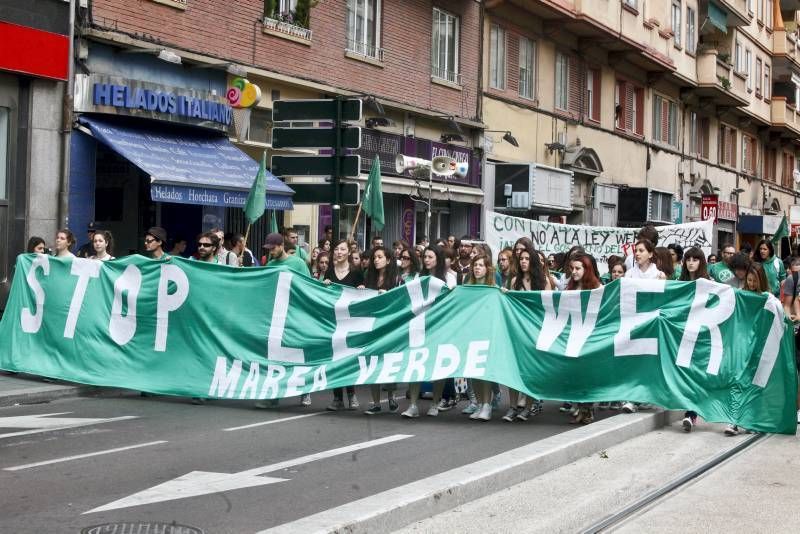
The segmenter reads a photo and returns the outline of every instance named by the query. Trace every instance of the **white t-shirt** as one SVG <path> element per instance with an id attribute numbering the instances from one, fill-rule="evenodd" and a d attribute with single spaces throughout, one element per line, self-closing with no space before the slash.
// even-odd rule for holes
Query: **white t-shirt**
<path id="1" fill-rule="evenodd" d="M 631 268 L 626 271 L 625 277 L 631 278 L 648 279 L 665 279 L 664 273 L 660 271 L 654 263 L 651 263 L 646 271 L 641 271 L 638 263 L 634 262 Z"/>

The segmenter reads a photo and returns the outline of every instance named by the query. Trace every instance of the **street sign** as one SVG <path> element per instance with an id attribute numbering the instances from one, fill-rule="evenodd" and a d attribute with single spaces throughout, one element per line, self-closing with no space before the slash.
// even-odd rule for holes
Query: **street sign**
<path id="1" fill-rule="evenodd" d="M 335 161 L 334 156 L 271 156 L 271 172 L 276 176 L 333 176 Z M 360 156 L 354 155 L 340 157 L 339 176 L 356 177 L 360 176 Z"/>
<path id="2" fill-rule="evenodd" d="M 322 183 L 304 184 L 292 183 L 291 186 L 294 191 L 293 200 L 294 204 L 333 204 L 335 200 L 335 191 L 333 183 Z M 339 182 L 340 196 L 340 203 L 347 205 L 354 205 L 358 203 L 358 184 Z"/>
<path id="3" fill-rule="evenodd" d="M 275 127 L 272 131 L 272 145 L 273 149 L 282 148 L 330 148 L 336 146 L 336 136 L 337 130 L 333 128 L 287 128 Z M 357 127 L 346 127 L 341 129 L 341 148 L 359 149 L 361 145 L 361 129 Z"/>
<path id="4" fill-rule="evenodd" d="M 337 120 L 336 111 L 336 100 L 330 99 L 318 99 L 314 100 L 278 100 L 273 103 L 273 122 L 294 121 L 333 121 Z M 358 99 L 342 100 L 342 121 L 360 121 L 362 117 L 362 101 Z"/>
<path id="5" fill-rule="evenodd" d="M 718 195 L 707 195 L 703 194 L 701 200 L 701 220 L 712 220 L 716 223 L 717 222 L 718 208 Z"/>

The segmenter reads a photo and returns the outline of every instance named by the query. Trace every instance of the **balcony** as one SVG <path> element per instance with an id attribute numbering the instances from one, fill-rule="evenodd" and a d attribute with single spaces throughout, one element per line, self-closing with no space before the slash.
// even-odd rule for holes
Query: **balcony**
<path id="1" fill-rule="evenodd" d="M 747 7 L 747 0 L 717 0 L 728 13 L 728 26 L 748 26 L 752 20 Z"/>
<path id="2" fill-rule="evenodd" d="M 694 91 L 699 97 L 712 99 L 717 106 L 724 107 L 737 107 L 746 106 L 750 100 L 746 97 L 746 90 L 745 81 L 734 74 L 732 65 L 720 59 L 716 50 L 711 49 L 699 52 L 697 59 L 697 70 L 698 88 Z"/>
<path id="3" fill-rule="evenodd" d="M 784 29 L 775 29 L 773 37 L 773 64 L 776 71 L 776 76 L 782 73 L 777 72 L 784 68 L 790 70 L 790 62 L 795 68 L 800 68 L 800 44 L 798 41 L 798 36 L 793 32 L 788 32 Z"/>
<path id="4" fill-rule="evenodd" d="M 286 20 L 267 17 L 263 18 L 263 32 L 294 40 L 306 44 L 311 42 L 313 31 L 297 23 L 293 22 L 291 14 L 281 17 Z"/>
<path id="5" fill-rule="evenodd" d="M 773 125 L 781 130 L 785 137 L 795 137 L 800 136 L 800 113 L 793 107 L 789 105 L 785 97 L 779 96 L 773 96 L 771 102 L 771 121 Z"/>

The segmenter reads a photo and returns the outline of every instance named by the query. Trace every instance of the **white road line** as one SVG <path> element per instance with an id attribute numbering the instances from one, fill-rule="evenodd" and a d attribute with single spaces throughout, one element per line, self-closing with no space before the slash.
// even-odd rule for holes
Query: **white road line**
<path id="1" fill-rule="evenodd" d="M 5 471 L 16 471 L 69 461 L 113 453 L 150 446 L 159 444 L 168 443 L 168 441 L 162 440 L 123 447 L 105 450 L 89 453 L 71 456 L 33 463 L 4 468 Z"/>
<path id="2" fill-rule="evenodd" d="M 222 429 L 224 431 L 234 431 L 252 428 L 267 425 L 285 422 L 295 420 L 316 416 L 333 412 L 317 412 L 295 416 L 288 417 L 260 422 L 241 426 Z"/>
<path id="3" fill-rule="evenodd" d="M 46 432 L 76 428 L 98 424 L 133 419 L 138 418 L 138 416 L 120 416 L 120 417 L 101 419 L 93 419 L 88 422 L 80 423 L 48 428 L 40 428 L 32 430 L 22 431 L 0 434 L 0 439 L 22 436 Z"/>

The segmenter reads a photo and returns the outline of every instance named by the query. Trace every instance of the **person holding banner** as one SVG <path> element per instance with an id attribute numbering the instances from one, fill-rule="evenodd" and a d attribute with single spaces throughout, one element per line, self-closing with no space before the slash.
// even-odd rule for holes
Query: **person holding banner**
<path id="1" fill-rule="evenodd" d="M 489 259 L 485 254 L 481 253 L 473 258 L 471 262 L 469 275 L 468 275 L 464 285 L 480 285 L 495 286 L 495 276 L 494 269 Z M 491 419 L 492 409 L 492 397 L 493 383 L 488 381 L 477 379 L 471 379 L 472 384 L 472 388 L 475 392 L 479 409 L 470 415 L 470 419 L 488 421 Z"/>
<path id="2" fill-rule="evenodd" d="M 399 254 L 400 270 L 400 275 L 401 283 L 405 283 L 419 276 L 420 266 L 419 260 L 415 252 L 407 245 L 405 245 Z"/>
<path id="3" fill-rule="evenodd" d="M 67 258 L 71 258 L 75 256 L 69 249 L 74 246 L 76 241 L 73 233 L 65 228 L 57 231 L 54 246 L 54 254 L 56 257 Z"/>
<path id="4" fill-rule="evenodd" d="M 632 266 L 626 272 L 626 278 L 653 279 L 665 280 L 667 277 L 657 266 L 655 262 L 655 247 L 652 241 L 648 239 L 639 239 L 634 246 L 634 255 L 635 260 Z"/>
<path id="5" fill-rule="evenodd" d="M 496 285 L 500 287 L 509 287 L 511 280 L 515 274 L 513 258 L 513 251 L 509 248 L 503 250 L 498 254 L 497 261 L 497 269 L 495 274 L 496 278 Z"/>
<path id="6" fill-rule="evenodd" d="M 673 260 L 670 251 L 667 247 L 655 247 L 655 263 L 659 271 L 663 272 L 667 280 L 671 280 L 676 279 Z"/>
<path id="7" fill-rule="evenodd" d="M 769 284 L 769 291 L 778 298 L 780 292 L 780 284 L 787 276 L 783 262 L 775 256 L 775 252 L 773 243 L 763 238 L 758 244 L 755 250 L 754 260 L 762 265 Z"/>
<path id="8" fill-rule="evenodd" d="M 672 243 L 667 246 L 673 263 L 673 277 L 672 279 L 676 280 L 680 279 L 682 268 L 682 260 L 684 252 L 682 247 L 676 243 Z"/>
<path id="9" fill-rule="evenodd" d="M 715 282 L 736 286 L 736 282 L 733 271 L 731 267 L 731 262 L 733 257 L 736 253 L 735 247 L 731 244 L 726 244 L 721 247 L 720 251 L 721 261 L 713 263 L 709 268 L 709 274 Z"/>
<path id="10" fill-rule="evenodd" d="M 94 233 L 92 240 L 92 245 L 96 253 L 89 258 L 92 259 L 102 261 L 107 261 L 115 259 L 111 254 L 113 249 L 113 239 L 112 234 L 108 231 L 101 231 L 99 230 Z"/>

